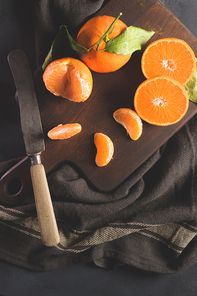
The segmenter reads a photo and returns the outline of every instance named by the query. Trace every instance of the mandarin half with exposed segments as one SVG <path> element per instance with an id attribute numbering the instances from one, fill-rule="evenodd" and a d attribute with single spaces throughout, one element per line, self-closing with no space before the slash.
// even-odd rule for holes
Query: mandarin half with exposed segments
<path id="1" fill-rule="evenodd" d="M 114 152 L 114 146 L 112 140 L 106 135 L 102 133 L 98 133 L 94 134 L 94 143 L 96 147 L 97 151 L 95 159 L 97 166 L 102 167 L 107 165 L 111 160 L 113 156 Z"/>
<path id="2" fill-rule="evenodd" d="M 136 112 L 128 108 L 119 108 L 121 109 L 117 109 L 113 114 L 113 118 L 124 127 L 127 131 L 129 135 L 132 140 L 138 140 L 142 133 L 143 124 L 141 119 Z"/>
<path id="3" fill-rule="evenodd" d="M 92 75 L 88 67 L 81 61 L 77 59 L 71 58 L 63 58 L 54 61 L 49 64 L 45 70 L 43 76 L 43 80 L 47 89 L 56 96 L 60 96 L 74 102 L 82 102 L 88 99 L 90 95 L 92 90 L 93 82 Z"/>
<path id="4" fill-rule="evenodd" d="M 56 140 L 60 140 L 67 139 L 74 136 L 75 135 L 81 132 L 82 128 L 80 124 L 76 123 L 69 123 L 71 124 L 67 124 L 63 125 L 61 124 L 55 127 L 48 132 L 48 137 L 51 139 Z"/>
<path id="5" fill-rule="evenodd" d="M 113 53 L 105 51 L 97 51 L 97 45 L 95 45 L 87 54 L 82 60 L 90 69 L 96 72 L 104 73 L 113 72 L 117 70 L 127 63 L 132 55 L 125 55 Z M 87 49 L 91 48 L 94 44 L 100 40 L 103 35 L 104 35 L 115 19 L 114 17 L 104 15 L 100 16 L 94 17 L 87 21 L 84 26 L 80 30 L 76 39 L 77 43 L 81 45 Z M 118 18 L 113 28 L 107 36 L 106 40 L 115 38 L 123 32 L 128 26 L 120 20 Z M 98 50 L 104 50 L 106 43 L 104 39 L 103 39 L 100 44 Z"/>
<path id="6" fill-rule="evenodd" d="M 148 46 L 145 50 L 142 56 L 141 65 L 143 74 L 147 79 L 159 76 L 168 76 L 178 81 L 183 85 L 187 84 L 192 77 L 194 73 L 196 65 L 195 55 L 193 51 L 188 44 L 184 41 L 180 39 L 174 38 L 166 38 L 160 39 L 155 41 Z"/>
<path id="7" fill-rule="evenodd" d="M 161 77 L 151 78 L 141 83 L 137 89 L 134 98 L 134 106 L 136 111 L 141 118 L 145 121 L 151 124 L 161 126 L 165 126 L 174 124 L 182 119 L 188 109 L 189 103 L 189 99 L 186 91 L 183 85 L 182 85 L 177 81 L 169 77 Z"/>

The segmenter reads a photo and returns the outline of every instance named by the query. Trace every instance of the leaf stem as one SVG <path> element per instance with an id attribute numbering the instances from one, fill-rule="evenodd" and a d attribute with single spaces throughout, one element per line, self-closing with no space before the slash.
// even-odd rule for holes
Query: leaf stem
<path id="1" fill-rule="evenodd" d="M 96 44 L 97 46 L 96 50 L 98 51 L 99 46 L 102 40 L 104 39 L 106 43 L 107 42 L 111 39 L 107 36 L 113 32 L 114 26 L 116 22 L 120 17 L 122 14 L 121 12 L 118 17 L 114 20 L 110 26 L 101 38 L 94 44 L 88 49 L 87 50 L 88 53 Z M 110 33 L 111 28 L 112 30 Z"/>

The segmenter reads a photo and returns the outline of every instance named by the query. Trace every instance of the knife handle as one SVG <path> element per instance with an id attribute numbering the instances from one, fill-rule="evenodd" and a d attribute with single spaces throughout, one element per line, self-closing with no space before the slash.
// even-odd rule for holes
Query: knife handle
<path id="1" fill-rule="evenodd" d="M 31 165 L 30 169 L 34 194 L 35 201 L 37 212 L 38 219 L 41 233 L 42 243 L 46 246 L 53 246 L 57 245 L 60 241 L 59 234 L 56 221 L 53 207 L 52 203 L 49 189 L 48 184 L 44 167 L 42 164 Z"/>

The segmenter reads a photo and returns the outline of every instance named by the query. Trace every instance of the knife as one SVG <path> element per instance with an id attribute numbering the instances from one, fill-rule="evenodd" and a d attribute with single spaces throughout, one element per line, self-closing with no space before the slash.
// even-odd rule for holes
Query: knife
<path id="1" fill-rule="evenodd" d="M 58 244 L 60 240 L 55 216 L 51 198 L 47 180 L 44 166 L 41 161 L 41 154 L 45 149 L 44 137 L 38 104 L 32 74 L 28 60 L 24 52 L 20 50 L 15 50 L 8 54 L 8 61 L 14 80 L 17 91 L 20 113 L 21 125 L 26 151 L 26 152 L 30 160 L 30 170 L 33 189 L 37 213 L 41 235 L 42 243 L 46 246 L 54 246 Z"/>

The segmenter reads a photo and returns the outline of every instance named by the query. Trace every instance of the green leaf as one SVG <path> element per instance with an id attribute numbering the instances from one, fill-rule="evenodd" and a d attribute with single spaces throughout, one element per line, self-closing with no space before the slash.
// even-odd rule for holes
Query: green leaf
<path id="1" fill-rule="evenodd" d="M 56 37 L 53 42 L 49 52 L 43 64 L 42 69 L 45 70 L 45 69 L 49 64 L 51 62 L 54 60 L 59 59 L 65 57 L 81 58 L 82 59 L 87 53 L 87 49 L 77 43 L 71 36 L 68 31 L 67 27 L 63 24 L 60 28 L 58 33 Z"/>
<path id="2" fill-rule="evenodd" d="M 185 86 L 185 88 L 188 94 L 189 98 L 192 102 L 197 103 L 197 65 L 193 76 L 190 80 Z M 196 59 L 196 64 L 197 62 L 197 57 Z"/>
<path id="3" fill-rule="evenodd" d="M 156 33 L 153 30 L 149 31 L 136 27 L 131 26 L 127 28 L 126 28 L 121 34 L 114 38 L 108 41 L 104 50 L 113 53 L 125 55 L 131 54 L 137 50 L 141 50 L 142 46 Z"/>
<path id="4" fill-rule="evenodd" d="M 70 57 L 83 59 L 88 52 L 97 44 L 97 51 L 102 40 L 106 40 L 106 46 L 104 50 L 110 52 L 125 55 L 132 54 L 135 50 L 140 50 L 143 45 L 154 35 L 155 31 L 147 31 L 140 28 L 135 27 L 131 26 L 126 29 L 118 36 L 110 40 L 109 37 L 114 28 L 116 22 L 122 14 L 121 12 L 118 17 L 114 20 L 108 29 L 104 34 L 94 45 L 87 49 L 80 45 L 73 39 L 69 33 L 66 25 L 61 26 L 57 35 L 52 44 L 48 54 L 43 64 L 42 68 L 43 70 L 53 61 L 65 57 Z"/>

